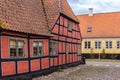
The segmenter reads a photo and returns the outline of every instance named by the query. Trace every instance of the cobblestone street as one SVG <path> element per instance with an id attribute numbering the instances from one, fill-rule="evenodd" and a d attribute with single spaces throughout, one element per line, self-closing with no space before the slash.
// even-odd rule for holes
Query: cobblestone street
<path id="1" fill-rule="evenodd" d="M 118 60 L 87 60 L 86 63 L 86 65 L 79 65 L 79 66 L 66 69 L 65 69 L 60 72 L 54 72 L 51 74 L 44 76 L 43 76 L 36 78 L 32 79 L 35 80 L 120 80 L 120 61 Z"/>

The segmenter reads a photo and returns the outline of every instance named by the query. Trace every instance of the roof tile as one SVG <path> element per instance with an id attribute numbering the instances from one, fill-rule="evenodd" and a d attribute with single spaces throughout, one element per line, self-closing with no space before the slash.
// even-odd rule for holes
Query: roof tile
<path id="1" fill-rule="evenodd" d="M 41 2 L 41 0 L 0 0 L 0 18 L 1 22 L 4 22 L 1 24 L 5 24 L 2 26 L 1 27 L 8 30 L 10 30 L 22 32 L 35 34 L 44 35 L 50 35 L 50 32 L 48 30 L 48 26 L 47 28 L 46 21 L 44 15 L 43 8 Z"/>
<path id="2" fill-rule="evenodd" d="M 60 14 L 61 13 L 67 16 L 77 22 L 79 22 L 77 18 L 74 14 L 72 10 L 67 2 L 67 0 L 42 0 L 44 1 L 44 5 L 46 12 L 47 17 L 49 26 L 52 27 L 53 27 L 53 26 L 58 18 Z"/>
<path id="3" fill-rule="evenodd" d="M 81 32 L 83 38 L 98 37 L 120 37 L 120 12 L 111 12 L 113 13 L 108 13 L 94 14 L 93 16 L 83 15 L 79 15 L 78 18 L 80 22 L 80 26 Z M 92 32 L 87 32 L 88 27 L 91 27 L 92 28 Z"/>

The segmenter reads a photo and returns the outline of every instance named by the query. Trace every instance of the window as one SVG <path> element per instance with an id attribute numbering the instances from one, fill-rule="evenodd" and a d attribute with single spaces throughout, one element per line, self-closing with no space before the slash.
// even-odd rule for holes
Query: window
<path id="1" fill-rule="evenodd" d="M 81 45 L 78 45 L 78 54 L 81 54 Z"/>
<path id="2" fill-rule="evenodd" d="M 99 41 L 95 41 L 95 49 L 100 49 L 101 47 L 101 42 Z"/>
<path id="3" fill-rule="evenodd" d="M 50 55 L 55 55 L 56 53 L 56 47 L 57 49 L 56 42 L 54 41 L 50 41 Z"/>
<path id="4" fill-rule="evenodd" d="M 72 31 L 72 22 L 70 21 L 68 21 L 68 30 L 71 31 Z"/>
<path id="5" fill-rule="evenodd" d="M 69 52 L 69 44 L 67 42 L 66 47 L 66 54 L 70 53 Z"/>
<path id="6" fill-rule="evenodd" d="M 43 54 L 43 50 L 44 52 L 43 48 L 44 46 L 43 45 L 43 41 L 37 41 L 33 42 L 33 55 L 36 56 L 42 56 Z"/>
<path id="7" fill-rule="evenodd" d="M 10 57 L 23 57 L 24 55 L 24 41 L 14 40 L 10 40 Z"/>
<path id="8" fill-rule="evenodd" d="M 107 50 L 108 48 L 112 48 L 112 41 L 106 41 L 106 46 Z"/>
<path id="9" fill-rule="evenodd" d="M 92 32 L 92 28 L 90 27 L 88 27 L 87 32 Z"/>
<path id="10" fill-rule="evenodd" d="M 117 47 L 119 50 L 120 46 L 120 41 L 117 41 Z"/>
<path id="11" fill-rule="evenodd" d="M 91 42 L 90 41 L 86 41 L 85 44 L 85 49 L 90 49 L 91 47 Z"/>

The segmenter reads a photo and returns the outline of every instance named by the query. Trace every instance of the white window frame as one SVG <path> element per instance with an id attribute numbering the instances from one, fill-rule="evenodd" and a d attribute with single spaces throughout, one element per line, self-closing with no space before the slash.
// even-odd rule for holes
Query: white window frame
<path id="1" fill-rule="evenodd" d="M 56 55 L 57 46 L 57 42 L 55 41 L 50 41 L 49 50 L 50 48 L 50 55 Z"/>
<path id="2" fill-rule="evenodd" d="M 95 49 L 101 49 L 101 41 L 95 41 Z"/>
<path id="3" fill-rule="evenodd" d="M 85 41 L 84 44 L 84 48 L 86 49 L 90 49 L 91 47 L 91 41 Z"/>
<path id="4" fill-rule="evenodd" d="M 24 51 L 24 47 L 25 43 L 24 40 L 11 39 L 9 41 L 9 47 L 10 53 L 9 51 L 10 55 L 10 58 L 16 58 L 25 57 Z M 16 56 L 12 55 L 11 50 L 11 45 L 12 47 L 11 42 L 11 41 L 15 41 L 16 43 L 15 50 L 16 48 Z M 19 47 L 21 47 L 19 44 L 19 42 L 23 42 L 23 44 L 22 49 L 23 47 L 23 52 L 21 56 L 19 54 Z"/>
<path id="5" fill-rule="evenodd" d="M 120 41 L 117 41 L 116 44 L 117 49 L 120 49 Z"/>
<path id="6" fill-rule="evenodd" d="M 33 56 L 36 57 L 43 56 L 44 54 L 44 41 L 38 41 L 33 41 Z M 36 54 L 38 55 L 35 55 L 34 50 L 34 43 L 36 42 L 37 44 L 37 53 Z M 41 54 L 39 53 L 40 49 L 38 48 L 40 48 L 39 44 L 40 42 L 43 43 L 41 50 L 42 48 L 41 52 L 42 50 Z"/>
<path id="7" fill-rule="evenodd" d="M 112 47 L 112 41 L 106 41 L 106 49 L 111 49 Z"/>

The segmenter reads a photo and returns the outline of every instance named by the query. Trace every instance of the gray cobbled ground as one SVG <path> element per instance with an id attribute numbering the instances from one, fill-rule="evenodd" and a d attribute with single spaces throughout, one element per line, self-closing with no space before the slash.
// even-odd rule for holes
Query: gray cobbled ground
<path id="1" fill-rule="evenodd" d="M 73 67 L 66 69 L 60 71 L 54 72 L 48 75 L 39 77 L 37 78 L 32 79 L 35 80 L 120 80 L 120 60 L 97 60 L 93 59 L 95 60 L 86 60 L 86 65 L 81 65 L 74 67 Z"/>

